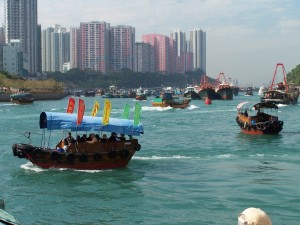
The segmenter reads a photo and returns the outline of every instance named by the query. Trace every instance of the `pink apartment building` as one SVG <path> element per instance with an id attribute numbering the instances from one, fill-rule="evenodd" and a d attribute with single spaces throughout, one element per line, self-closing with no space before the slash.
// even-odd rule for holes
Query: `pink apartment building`
<path id="1" fill-rule="evenodd" d="M 116 27 L 111 27 L 109 30 L 109 70 L 112 71 L 119 71 L 123 69 L 128 69 L 133 70 L 134 68 L 134 59 L 135 37 L 135 28 L 130 26 L 114 26 Z"/>
<path id="2" fill-rule="evenodd" d="M 155 52 L 155 67 L 156 72 L 165 73 L 167 73 L 174 72 L 175 68 L 176 61 L 175 58 L 175 49 L 174 40 L 169 38 L 169 37 L 164 35 L 158 34 L 147 34 L 142 36 L 142 40 L 144 43 L 148 43 L 154 46 Z"/>
<path id="3" fill-rule="evenodd" d="M 109 34 L 109 23 L 103 22 L 82 22 L 80 25 L 80 40 L 81 44 L 80 47 L 81 62 L 80 69 L 83 70 L 89 69 L 95 71 L 99 71 L 105 74 L 108 70 L 108 60 Z"/>

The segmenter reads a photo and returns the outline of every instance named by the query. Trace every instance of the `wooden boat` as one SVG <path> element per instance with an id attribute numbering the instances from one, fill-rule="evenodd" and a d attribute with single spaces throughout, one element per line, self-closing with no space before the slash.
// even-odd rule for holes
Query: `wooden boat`
<path id="1" fill-rule="evenodd" d="M 33 103 L 34 99 L 30 93 L 18 93 L 10 95 L 10 99 L 12 103 L 19 104 L 28 104 Z"/>
<path id="2" fill-rule="evenodd" d="M 52 168 L 59 168 L 85 170 L 94 170 L 118 168 L 127 166 L 136 151 L 140 150 L 141 146 L 138 142 L 139 139 L 131 138 L 129 140 L 121 141 L 108 141 L 104 142 L 98 141 L 94 143 L 81 142 L 77 141 L 66 146 L 65 149 L 62 148 L 63 140 L 59 140 L 56 146 L 51 148 L 47 146 L 37 146 L 29 144 L 17 143 L 13 144 L 12 147 L 13 155 L 20 158 L 24 158 L 32 162 L 33 164 L 45 169 Z M 66 130 L 80 132 L 94 131 L 109 132 L 114 132 L 118 134 L 124 134 L 132 136 L 138 136 L 143 133 L 143 124 L 135 125 L 133 124 L 133 120 L 110 118 L 108 125 L 102 125 L 102 117 L 84 116 L 81 124 L 77 125 L 77 116 L 73 114 L 48 112 L 41 112 L 39 121 L 40 127 L 43 131 L 42 139 L 41 143 L 44 143 L 46 139 L 45 134 L 47 129 L 50 133 L 48 139 L 50 142 L 51 130 L 57 130 L 65 132 Z"/>
<path id="3" fill-rule="evenodd" d="M 261 102 L 257 103 L 245 102 L 241 102 L 237 107 L 238 113 L 236 119 L 237 124 L 239 125 L 243 133 L 250 134 L 278 134 L 282 130 L 283 126 L 283 121 L 278 120 L 278 106 L 271 102 Z"/>
<path id="4" fill-rule="evenodd" d="M 189 99 L 174 97 L 172 92 L 165 92 L 160 96 L 158 96 L 153 100 L 152 105 L 154 107 L 167 107 L 178 108 L 183 109 L 188 107 L 191 100 Z"/>
<path id="5" fill-rule="evenodd" d="M 297 104 L 299 95 L 299 89 L 293 85 L 288 83 L 286 79 L 286 75 L 284 65 L 281 63 L 277 63 L 275 71 L 273 76 L 272 83 L 268 89 L 268 90 L 263 92 L 263 96 L 261 98 L 261 102 L 272 102 L 278 104 Z M 275 81 L 278 67 L 282 68 L 283 77 L 283 81 L 276 84 Z"/>
<path id="6" fill-rule="evenodd" d="M 216 88 L 215 91 L 220 97 L 220 99 L 225 100 L 232 100 L 233 98 L 233 90 L 232 88 L 227 81 L 225 77 L 224 73 L 220 73 L 217 79 L 217 83 L 218 83 Z"/>

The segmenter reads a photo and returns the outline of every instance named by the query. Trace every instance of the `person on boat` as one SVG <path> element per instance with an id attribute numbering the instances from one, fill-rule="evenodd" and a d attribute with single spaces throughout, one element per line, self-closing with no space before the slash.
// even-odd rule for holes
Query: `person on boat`
<path id="1" fill-rule="evenodd" d="M 72 143 L 76 142 L 76 141 L 72 136 L 71 132 L 68 132 L 68 134 L 66 138 L 64 139 L 65 143 L 65 145 L 69 145 L 68 146 Z"/>
<path id="2" fill-rule="evenodd" d="M 125 135 L 123 134 L 121 134 L 119 138 L 118 136 L 117 139 L 119 141 L 125 141 L 126 139 Z"/>
<path id="3" fill-rule="evenodd" d="M 109 136 L 109 141 L 114 142 L 116 142 L 117 138 L 117 134 L 114 132 L 112 132 L 110 138 Z"/>
<path id="4" fill-rule="evenodd" d="M 77 135 L 76 137 L 76 141 L 79 142 L 81 142 L 81 138 L 80 135 Z"/>
<path id="5" fill-rule="evenodd" d="M 85 135 L 84 133 L 80 139 L 80 142 L 85 142 L 87 139 L 86 133 Z"/>
<path id="6" fill-rule="evenodd" d="M 133 139 L 132 135 L 128 135 L 129 139 L 129 140 L 133 140 Z"/>
<path id="7" fill-rule="evenodd" d="M 97 138 L 96 138 L 94 133 L 90 134 L 90 140 L 86 141 L 87 143 L 92 144 L 98 142 Z"/>
<path id="8" fill-rule="evenodd" d="M 258 208 L 254 208 L 252 207 L 246 209 L 241 213 L 239 214 L 238 219 L 238 225 L 252 224 L 253 225 L 272 225 L 272 222 L 268 215 L 262 210 Z"/>
<path id="9" fill-rule="evenodd" d="M 107 135 L 105 134 L 103 134 L 102 138 L 99 140 L 103 143 L 104 143 L 108 141 Z"/>

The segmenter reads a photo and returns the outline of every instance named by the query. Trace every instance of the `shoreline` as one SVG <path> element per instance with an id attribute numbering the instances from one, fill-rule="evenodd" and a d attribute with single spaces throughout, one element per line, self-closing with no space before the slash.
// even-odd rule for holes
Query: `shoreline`
<path id="1" fill-rule="evenodd" d="M 49 100 L 59 100 L 69 95 L 71 95 L 67 92 L 63 92 L 61 93 L 31 93 L 34 99 L 34 101 Z M 12 94 L 0 94 L 0 102 L 10 102 L 10 95 Z"/>

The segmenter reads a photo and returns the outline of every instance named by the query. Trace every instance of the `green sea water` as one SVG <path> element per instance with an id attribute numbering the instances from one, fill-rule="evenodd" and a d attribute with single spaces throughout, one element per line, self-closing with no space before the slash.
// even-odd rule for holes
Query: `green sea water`
<path id="1" fill-rule="evenodd" d="M 151 99 L 142 102 L 142 121 L 146 133 L 138 138 L 143 147 L 135 155 L 126 168 L 100 171 L 44 170 L 34 166 L 28 161 L 13 156 L 11 146 L 15 142 L 29 142 L 23 133 L 30 130 L 32 142 L 38 144 L 41 140 L 39 125 L 39 115 L 43 111 L 65 112 L 68 102 L 68 98 L 57 101 L 37 101 L 30 105 L 15 105 L 8 103 L 0 103 L 0 198 L 5 199 L 7 211 L 15 216 L 23 224 L 83 224 L 103 224 L 107 225 L 140 224 L 154 225 L 159 224 L 207 224 L 211 225 L 230 224 L 237 224 L 237 215 L 248 207 L 259 207 L 268 213 L 274 224 L 287 225 L 298 225 L 300 220 L 300 152 L 299 148 L 300 138 L 300 105 L 279 107 L 279 116 L 284 122 L 284 127 L 279 135 L 248 135 L 241 133 L 235 120 L 237 104 L 243 101 L 259 101 L 259 95 L 245 97 L 241 94 L 230 101 L 213 101 L 211 105 L 205 105 L 203 101 L 192 101 L 188 109 L 155 108 L 151 106 Z M 126 102 L 131 106 L 131 116 L 133 116 L 134 99 L 111 99 L 113 109 L 111 117 L 120 118 Z M 90 115 L 95 99 L 100 103 L 99 117 L 103 109 L 103 98 L 84 98 L 86 106 L 86 114 Z M 53 134 L 49 144 L 56 145 L 56 139 L 61 138 L 61 133 Z"/>

